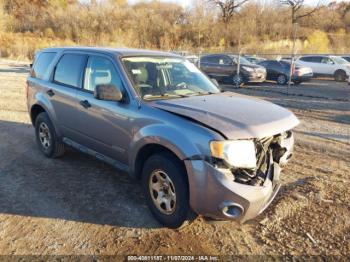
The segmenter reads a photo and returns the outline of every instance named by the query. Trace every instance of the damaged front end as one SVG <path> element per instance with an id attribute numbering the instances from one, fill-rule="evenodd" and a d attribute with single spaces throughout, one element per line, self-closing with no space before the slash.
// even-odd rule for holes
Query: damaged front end
<path id="1" fill-rule="evenodd" d="M 194 211 L 208 217 L 221 220 L 236 220 L 242 222 L 246 221 L 255 217 L 264 211 L 269 205 L 277 194 L 280 187 L 279 179 L 281 170 L 291 157 L 294 143 L 294 139 L 292 131 L 288 131 L 283 133 L 266 138 L 254 140 L 256 160 L 256 167 L 234 167 L 222 159 L 214 158 L 211 162 L 203 161 L 185 161 L 187 169 L 191 175 L 189 179 L 191 193 L 190 198 L 190 204 Z"/>
<path id="2" fill-rule="evenodd" d="M 290 158 L 291 158 L 294 144 L 294 137 L 292 131 L 288 131 L 271 137 L 264 138 L 259 140 L 255 140 L 256 152 L 257 163 L 256 168 L 236 168 L 234 167 L 230 168 L 235 182 L 248 185 L 255 186 L 262 186 L 267 178 L 274 182 L 275 185 L 279 180 L 279 175 L 281 168 L 285 166 Z"/>

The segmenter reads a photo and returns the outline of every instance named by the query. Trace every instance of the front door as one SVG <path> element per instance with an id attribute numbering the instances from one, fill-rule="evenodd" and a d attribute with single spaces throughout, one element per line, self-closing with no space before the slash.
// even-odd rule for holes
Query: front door
<path id="1" fill-rule="evenodd" d="M 77 118 L 79 131 L 81 135 L 78 142 L 97 152 L 114 159 L 124 164 L 128 163 L 127 151 L 132 137 L 131 131 L 129 128 L 130 117 L 129 119 L 130 104 L 123 102 L 107 101 L 99 100 L 94 97 L 93 93 L 97 85 L 104 84 L 110 84 L 123 90 L 123 85 L 119 74 L 112 60 L 107 57 L 106 56 L 89 56 L 87 65 L 85 69 L 84 85 L 82 89 L 77 91 L 78 107 L 79 117 Z"/>

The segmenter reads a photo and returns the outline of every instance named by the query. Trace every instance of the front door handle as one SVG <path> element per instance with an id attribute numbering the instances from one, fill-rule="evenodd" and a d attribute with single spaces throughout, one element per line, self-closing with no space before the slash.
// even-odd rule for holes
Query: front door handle
<path id="1" fill-rule="evenodd" d="M 49 89 L 46 93 L 51 97 L 55 95 L 54 91 L 50 89 L 50 91 Z"/>
<path id="2" fill-rule="evenodd" d="M 91 107 L 91 105 L 88 100 L 82 100 L 78 103 L 86 109 L 90 107 Z"/>

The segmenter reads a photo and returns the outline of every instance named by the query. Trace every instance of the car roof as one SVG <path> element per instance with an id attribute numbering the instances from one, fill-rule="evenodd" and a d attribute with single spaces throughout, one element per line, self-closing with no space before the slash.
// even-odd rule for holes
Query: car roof
<path id="1" fill-rule="evenodd" d="M 109 54 L 113 54 L 119 56 L 158 56 L 183 57 L 181 56 L 173 53 L 161 51 L 151 50 L 142 49 L 124 48 L 99 47 L 55 47 L 53 48 L 46 48 L 39 51 L 42 52 L 52 52 L 67 51 L 96 52 Z"/>

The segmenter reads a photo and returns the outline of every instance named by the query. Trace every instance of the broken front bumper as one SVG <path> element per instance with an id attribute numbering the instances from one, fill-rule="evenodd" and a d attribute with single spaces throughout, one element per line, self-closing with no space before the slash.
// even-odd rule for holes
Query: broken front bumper
<path id="1" fill-rule="evenodd" d="M 278 180 L 280 169 L 278 165 L 273 165 L 271 171 L 271 176 L 267 177 L 262 186 L 254 186 L 238 183 L 233 181 L 232 176 L 221 171 L 205 161 L 199 160 L 187 160 L 185 163 L 188 173 L 190 190 L 190 206 L 196 213 L 219 220 L 236 220 L 242 222 L 246 221 L 255 217 L 265 210 L 269 205 L 277 194 L 280 187 Z M 231 212 L 227 212 L 228 208 L 232 208 Z M 274 182 L 270 177 L 275 177 Z"/>

